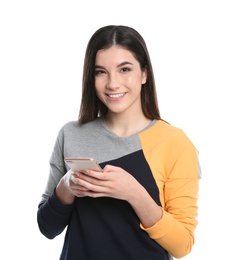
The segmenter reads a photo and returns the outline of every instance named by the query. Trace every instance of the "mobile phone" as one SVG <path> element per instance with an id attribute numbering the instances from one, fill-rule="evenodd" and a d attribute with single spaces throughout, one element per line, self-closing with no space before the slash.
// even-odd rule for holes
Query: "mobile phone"
<path id="1" fill-rule="evenodd" d="M 68 166 L 69 166 L 71 170 L 80 172 L 84 172 L 89 169 L 98 171 L 102 171 L 102 169 L 95 159 L 94 158 L 86 157 L 66 157 L 64 160 Z"/>

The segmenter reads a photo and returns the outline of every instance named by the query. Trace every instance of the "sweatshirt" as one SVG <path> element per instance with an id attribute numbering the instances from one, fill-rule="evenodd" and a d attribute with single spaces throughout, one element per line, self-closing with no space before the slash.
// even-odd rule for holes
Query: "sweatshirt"
<path id="1" fill-rule="evenodd" d="M 69 122 L 62 126 L 58 134 L 50 160 L 50 171 L 46 187 L 38 206 L 37 219 L 39 228 L 42 234 L 51 240 L 60 234 L 66 229 L 65 237 L 60 259 L 65 260 L 122 260 L 169 260 L 172 256 L 179 258 L 188 254 L 191 250 L 194 243 L 194 232 L 197 225 L 198 206 L 197 206 L 200 172 L 197 149 L 182 130 L 161 120 L 154 120 L 142 131 L 127 137 L 119 137 L 108 128 L 102 116 L 93 121 L 79 126 L 76 121 Z M 94 157 L 102 168 L 107 164 L 121 167 L 135 177 L 147 191 L 157 204 L 162 208 L 163 214 L 161 219 L 151 227 L 144 228 L 131 206 L 126 201 L 107 197 L 96 198 L 86 197 L 77 197 L 72 205 L 63 205 L 56 196 L 55 189 L 59 181 L 69 169 L 64 161 L 64 157 Z"/>

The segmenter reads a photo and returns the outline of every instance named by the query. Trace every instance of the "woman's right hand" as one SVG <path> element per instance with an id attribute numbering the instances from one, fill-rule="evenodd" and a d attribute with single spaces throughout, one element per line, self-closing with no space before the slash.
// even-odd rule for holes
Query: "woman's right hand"
<path id="1" fill-rule="evenodd" d="M 56 195 L 59 200 L 64 204 L 71 204 L 74 202 L 75 198 L 74 189 L 75 191 L 75 186 L 76 184 L 72 181 L 74 173 L 72 170 L 69 170 L 61 179 L 58 184 L 56 188 Z"/>

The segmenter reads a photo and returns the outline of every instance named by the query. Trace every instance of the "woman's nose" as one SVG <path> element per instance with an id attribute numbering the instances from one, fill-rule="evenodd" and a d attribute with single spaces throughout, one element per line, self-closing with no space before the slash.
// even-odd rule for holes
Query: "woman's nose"
<path id="1" fill-rule="evenodd" d="M 119 87 L 120 85 L 120 80 L 118 76 L 119 75 L 114 74 L 110 74 L 108 79 L 107 86 L 109 89 L 115 89 Z"/>

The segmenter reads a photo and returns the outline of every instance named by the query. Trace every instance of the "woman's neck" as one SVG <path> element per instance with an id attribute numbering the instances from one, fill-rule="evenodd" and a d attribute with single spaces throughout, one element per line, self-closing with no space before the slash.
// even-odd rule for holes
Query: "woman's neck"
<path id="1" fill-rule="evenodd" d="M 105 118 L 106 123 L 108 128 L 117 135 L 121 137 L 127 137 L 131 135 L 135 134 L 141 131 L 149 125 L 152 120 L 151 120 L 147 118 L 142 114 L 138 114 L 131 116 L 133 117 L 128 117 L 117 115 L 113 115 L 108 114 Z"/>

